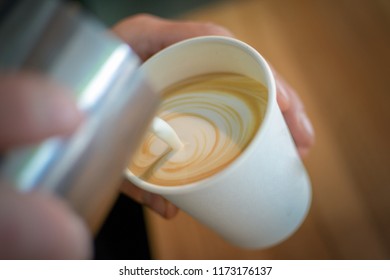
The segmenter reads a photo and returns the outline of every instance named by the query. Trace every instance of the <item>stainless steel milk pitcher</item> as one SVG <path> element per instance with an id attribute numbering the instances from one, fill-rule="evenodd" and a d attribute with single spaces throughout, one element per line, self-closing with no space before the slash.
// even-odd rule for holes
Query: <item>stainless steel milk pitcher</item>
<path id="1" fill-rule="evenodd" d="M 117 187 L 122 177 L 122 173 L 137 145 L 153 117 L 158 101 L 157 95 L 149 88 L 145 77 L 139 69 L 140 60 L 130 47 L 112 34 L 99 22 L 83 12 L 78 6 L 54 0 L 40 0 L 38 1 L 19 1 L 0 25 L 0 71 L 36 71 L 49 77 L 73 91 L 79 107 L 86 115 L 85 123 L 69 138 L 50 138 L 38 145 L 7 152 L 2 158 L 0 164 L 0 180 L 24 192 L 35 190 L 52 192 L 66 199 L 77 212 L 95 229 L 117 193 Z"/>

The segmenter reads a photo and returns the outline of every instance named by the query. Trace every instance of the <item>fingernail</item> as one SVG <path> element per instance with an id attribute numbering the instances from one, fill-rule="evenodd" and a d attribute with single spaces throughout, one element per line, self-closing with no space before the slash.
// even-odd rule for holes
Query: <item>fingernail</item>
<path id="1" fill-rule="evenodd" d="M 277 99 L 280 109 L 283 111 L 287 110 L 290 105 L 290 98 L 287 92 L 287 90 L 285 86 L 282 81 L 277 81 Z"/>
<path id="2" fill-rule="evenodd" d="M 302 148 L 298 147 L 298 152 L 301 158 L 302 158 L 307 156 L 310 150 L 309 148 Z"/>
<path id="3" fill-rule="evenodd" d="M 159 197 L 155 196 L 152 207 L 153 207 L 154 210 L 162 216 L 165 217 L 166 213 L 166 205 L 165 200 L 161 197 Z"/>
<path id="4" fill-rule="evenodd" d="M 144 193 L 143 200 L 144 204 L 159 214 L 164 217 L 166 216 L 166 204 L 164 199 L 160 196 L 146 192 Z"/>
<path id="5" fill-rule="evenodd" d="M 171 203 L 167 201 L 166 202 L 166 210 L 165 217 L 168 219 L 173 218 L 178 212 L 178 208 L 174 205 Z"/>
<path id="6" fill-rule="evenodd" d="M 314 130 L 312 124 L 307 116 L 305 112 L 302 111 L 299 115 L 299 121 L 298 119 L 299 125 L 300 127 L 302 132 L 303 132 L 307 135 L 311 137 L 315 136 L 314 135 Z"/>

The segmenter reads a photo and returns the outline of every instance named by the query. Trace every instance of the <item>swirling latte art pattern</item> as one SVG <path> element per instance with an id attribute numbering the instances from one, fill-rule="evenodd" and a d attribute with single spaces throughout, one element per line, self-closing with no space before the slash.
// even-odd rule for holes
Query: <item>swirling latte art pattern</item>
<path id="1" fill-rule="evenodd" d="M 170 124 L 185 145 L 180 151 L 174 152 L 163 142 L 151 133 L 147 135 L 129 167 L 135 175 L 151 183 L 166 186 L 173 186 L 182 185 L 198 181 L 209 177 L 223 169 L 233 161 L 246 148 L 257 131 L 263 118 L 267 101 L 267 89 L 260 83 L 242 75 L 221 73 L 200 76 L 186 80 L 166 90 L 164 94 L 164 99 L 157 115 Z"/>

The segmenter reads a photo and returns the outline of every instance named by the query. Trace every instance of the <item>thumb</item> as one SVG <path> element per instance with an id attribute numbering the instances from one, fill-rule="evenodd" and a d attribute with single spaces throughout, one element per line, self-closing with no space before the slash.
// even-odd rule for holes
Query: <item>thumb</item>
<path id="1" fill-rule="evenodd" d="M 78 109 L 74 100 L 72 100 L 72 94 L 66 89 L 60 87 L 48 79 L 37 75 L 23 73 L 25 74 L 14 74 L 0 75 L 0 151 L 15 147 L 15 146 L 37 142 L 51 136 L 58 135 L 66 135 L 71 133 L 81 121 L 82 115 Z"/>

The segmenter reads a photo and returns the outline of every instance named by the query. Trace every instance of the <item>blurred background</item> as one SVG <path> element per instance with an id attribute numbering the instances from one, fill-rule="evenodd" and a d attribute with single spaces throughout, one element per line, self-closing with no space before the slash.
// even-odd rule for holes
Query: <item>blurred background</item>
<path id="1" fill-rule="evenodd" d="M 251 251 L 239 249 L 228 244 L 184 213 L 169 221 L 162 219 L 150 211 L 142 208 L 121 195 L 96 239 L 96 258 L 153 259 L 390 259 L 390 109 L 390 1 L 386 0 L 221 0 L 217 1 L 143 0 L 84 0 L 83 4 L 109 25 L 128 15 L 145 12 L 169 18 L 215 22 L 232 30 L 236 37 L 255 47 L 285 78 L 297 91 L 302 99 L 316 131 L 316 144 L 304 161 L 313 182 L 313 203 L 308 217 L 300 229 L 290 238 L 281 244 L 268 249 Z"/>

